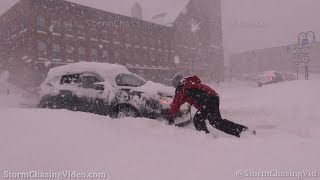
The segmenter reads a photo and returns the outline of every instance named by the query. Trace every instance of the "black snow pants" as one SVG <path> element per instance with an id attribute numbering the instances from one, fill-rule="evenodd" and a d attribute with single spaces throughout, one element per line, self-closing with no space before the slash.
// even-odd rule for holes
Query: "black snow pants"
<path id="1" fill-rule="evenodd" d="M 203 110 L 197 112 L 193 119 L 195 128 L 199 131 L 205 131 L 206 133 L 210 133 L 206 125 L 206 120 L 208 120 L 211 125 L 217 129 L 225 133 L 238 137 L 240 137 L 241 132 L 242 132 L 248 129 L 247 127 L 233 122 L 226 119 L 222 119 L 220 112 L 219 106 L 220 106 L 219 98 L 220 97 L 216 96 L 209 101 L 208 102 Z"/>

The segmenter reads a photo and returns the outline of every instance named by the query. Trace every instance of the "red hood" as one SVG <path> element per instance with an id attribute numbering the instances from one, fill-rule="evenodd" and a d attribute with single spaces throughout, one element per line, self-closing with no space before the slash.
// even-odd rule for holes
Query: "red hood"
<path id="1" fill-rule="evenodd" d="M 188 83 L 193 84 L 200 84 L 201 82 L 200 78 L 198 76 L 194 75 L 192 76 L 191 76 L 187 78 L 186 78 L 185 82 L 186 80 L 186 84 L 190 84 Z"/>

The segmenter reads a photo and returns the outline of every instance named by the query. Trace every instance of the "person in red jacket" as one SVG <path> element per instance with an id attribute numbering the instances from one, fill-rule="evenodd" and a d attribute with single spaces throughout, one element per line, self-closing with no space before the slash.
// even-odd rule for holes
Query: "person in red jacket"
<path id="1" fill-rule="evenodd" d="M 248 127 L 238 124 L 222 118 L 220 113 L 219 106 L 220 102 L 218 93 L 207 85 L 202 84 L 200 79 L 195 75 L 185 78 L 180 74 L 176 74 L 172 80 L 174 87 L 176 87 L 176 94 L 170 109 L 169 116 L 169 124 L 173 124 L 176 117 L 180 110 L 181 105 L 187 102 L 198 110 L 193 120 L 195 128 L 199 131 L 205 131 L 206 133 L 210 133 L 206 125 L 206 120 L 208 120 L 211 125 L 217 129 L 233 136 L 240 137 L 242 132 L 249 131 Z M 254 134 L 255 134 L 255 131 L 250 131 Z"/>

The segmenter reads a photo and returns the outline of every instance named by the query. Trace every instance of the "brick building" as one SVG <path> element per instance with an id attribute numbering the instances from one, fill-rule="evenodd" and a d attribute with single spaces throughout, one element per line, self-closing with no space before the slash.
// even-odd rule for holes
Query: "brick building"
<path id="1" fill-rule="evenodd" d="M 223 52 L 215 54 L 213 47 L 222 47 L 222 37 L 221 30 L 213 30 L 209 23 L 209 14 L 201 15 L 199 10 L 206 5 L 202 3 L 202 7 L 194 7 L 198 0 L 191 0 L 187 6 L 190 10 L 194 9 L 190 15 L 180 13 L 172 26 L 161 25 L 80 5 L 62 0 L 21 0 L 1 16 L 0 23 L 0 68 L 9 70 L 11 80 L 22 86 L 33 86 L 39 84 L 45 77 L 48 69 L 57 66 L 82 61 L 87 61 L 117 63 L 125 66 L 131 71 L 151 80 L 159 82 L 166 82 L 177 71 L 191 71 L 200 73 L 205 72 L 211 74 L 217 71 L 223 63 Z M 195 37 L 195 32 L 185 28 L 194 25 L 189 22 L 197 18 L 198 23 L 202 26 Z M 220 17 L 221 24 L 220 10 L 213 16 Z M 203 66 L 195 66 L 191 65 L 200 62 Z M 209 0 L 203 0 L 201 2 L 216 2 Z M 193 40 L 189 38 L 191 31 Z M 214 61 L 209 60 L 213 57 L 216 57 Z M 176 62 L 177 58 L 181 62 Z"/>
<path id="2" fill-rule="evenodd" d="M 298 45 L 293 44 L 291 45 L 253 50 L 245 52 L 234 54 L 230 57 L 230 67 L 233 74 L 235 76 L 243 74 L 258 74 L 264 71 L 274 70 L 288 72 L 296 72 L 296 63 L 295 65 L 296 58 L 294 54 L 294 50 Z M 311 61 L 309 64 L 309 69 L 311 73 L 320 73 L 320 42 L 311 43 L 307 46 L 308 50 L 309 57 Z M 304 65 L 303 63 L 298 67 L 301 72 L 305 71 L 304 70 Z"/>

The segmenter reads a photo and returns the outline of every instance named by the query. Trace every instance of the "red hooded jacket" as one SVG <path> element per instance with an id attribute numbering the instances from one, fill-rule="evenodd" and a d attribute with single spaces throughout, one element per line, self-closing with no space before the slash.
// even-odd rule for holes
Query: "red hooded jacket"
<path id="1" fill-rule="evenodd" d="M 204 106 L 210 105 L 210 97 L 217 96 L 218 96 L 217 92 L 208 86 L 202 84 L 200 78 L 195 75 L 182 80 L 184 81 L 182 83 L 179 88 L 179 85 L 177 88 L 176 95 L 171 105 L 170 114 L 171 118 L 176 118 L 176 116 L 180 109 L 181 105 L 182 105 L 187 102 L 188 103 L 196 108 L 201 111 L 206 107 Z"/>

